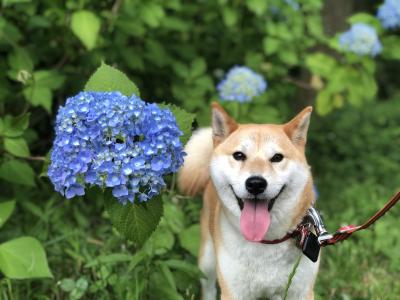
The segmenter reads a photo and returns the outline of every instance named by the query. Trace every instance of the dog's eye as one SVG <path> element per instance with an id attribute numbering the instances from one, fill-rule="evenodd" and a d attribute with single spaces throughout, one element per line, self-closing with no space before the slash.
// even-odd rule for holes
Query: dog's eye
<path id="1" fill-rule="evenodd" d="M 274 155 L 270 160 L 270 161 L 274 163 L 275 162 L 279 162 L 283 160 L 283 155 L 279 153 L 275 154 Z"/>
<path id="2" fill-rule="evenodd" d="M 233 153 L 233 158 L 238 161 L 244 161 L 246 159 L 246 155 L 242 152 L 238 151 Z"/>

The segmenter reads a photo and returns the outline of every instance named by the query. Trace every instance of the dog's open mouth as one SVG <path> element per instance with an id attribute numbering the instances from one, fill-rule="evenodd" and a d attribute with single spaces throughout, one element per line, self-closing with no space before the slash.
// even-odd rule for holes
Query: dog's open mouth
<path id="1" fill-rule="evenodd" d="M 232 191 L 236 198 L 239 206 L 241 210 L 240 223 L 240 228 L 243 235 L 248 241 L 258 242 L 262 240 L 267 232 L 271 221 L 270 211 L 271 211 L 277 198 L 280 196 L 285 188 L 285 185 L 283 185 L 277 195 L 270 199 L 261 199 L 257 198 L 249 199 L 242 199 L 238 197 L 231 186 Z"/>
<path id="2" fill-rule="evenodd" d="M 286 185 L 283 185 L 277 195 L 271 199 L 258 199 L 256 198 L 252 199 L 248 199 L 248 201 L 265 201 L 268 208 L 268 211 L 271 211 L 275 203 L 276 199 L 280 196 L 284 189 L 285 189 Z M 238 197 L 234 191 L 232 186 L 230 186 L 233 193 L 238 203 L 240 210 L 243 210 L 244 206 L 244 200 Z"/>

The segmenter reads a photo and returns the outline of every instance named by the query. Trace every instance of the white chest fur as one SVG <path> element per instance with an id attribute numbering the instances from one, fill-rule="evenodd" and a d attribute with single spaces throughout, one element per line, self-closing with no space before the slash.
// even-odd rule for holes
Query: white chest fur
<path id="1" fill-rule="evenodd" d="M 243 237 L 222 213 L 220 218 L 221 242 L 217 250 L 217 257 L 218 267 L 233 299 L 257 299 L 261 298 L 276 299 L 282 299 L 289 276 L 294 266 L 300 255 L 302 256 L 289 290 L 288 299 L 295 299 L 300 300 L 306 298 L 312 288 L 315 277 L 318 270 L 318 263 L 314 263 L 304 256 L 301 252 L 294 244 L 294 240 L 289 240 L 280 244 L 268 245 L 246 241 Z"/>

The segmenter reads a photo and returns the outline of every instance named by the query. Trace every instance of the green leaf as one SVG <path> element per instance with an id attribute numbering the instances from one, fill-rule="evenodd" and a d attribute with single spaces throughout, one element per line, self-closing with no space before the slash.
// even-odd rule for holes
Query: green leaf
<path id="1" fill-rule="evenodd" d="M 306 57 L 306 64 L 312 73 L 326 77 L 330 77 L 329 76 L 333 71 L 336 66 L 336 60 L 331 57 L 325 54 L 321 53 L 313 53 L 315 54 L 311 54 Z"/>
<path id="2" fill-rule="evenodd" d="M 0 229 L 3 225 L 11 215 L 15 208 L 15 200 L 9 200 L 11 201 L 0 202 Z"/>
<path id="3" fill-rule="evenodd" d="M 400 37 L 391 35 L 393 36 L 388 36 L 382 37 L 382 41 L 383 49 L 382 56 L 387 59 L 395 59 L 400 60 Z"/>
<path id="4" fill-rule="evenodd" d="M 5 138 L 4 141 L 4 146 L 5 150 L 12 154 L 16 156 L 22 157 L 26 157 L 30 156 L 29 148 L 27 142 L 22 138 Z"/>
<path id="5" fill-rule="evenodd" d="M 33 77 L 34 75 L 35 85 L 37 86 L 47 88 L 53 90 L 60 88 L 63 84 L 65 80 L 65 76 L 61 75 L 59 72 L 52 70 L 40 70 L 35 72 L 34 71 Z"/>
<path id="6" fill-rule="evenodd" d="M 170 268 L 182 271 L 188 275 L 190 276 L 204 278 L 204 274 L 198 269 L 198 267 L 185 261 L 173 259 L 172 259 L 164 261 L 164 263 Z"/>
<path id="7" fill-rule="evenodd" d="M 162 6 L 153 2 L 144 2 L 141 6 L 141 10 L 139 14 L 139 15 L 144 22 L 151 27 L 157 27 L 159 26 L 161 21 L 165 14 L 164 10 Z"/>
<path id="8" fill-rule="evenodd" d="M 10 160 L 3 163 L 0 167 L 0 177 L 9 182 L 14 183 L 20 184 L 33 187 L 35 186 L 34 177 L 34 172 L 30 165 L 25 162 L 22 162 L 18 160 Z"/>
<path id="9" fill-rule="evenodd" d="M 125 74 L 118 70 L 104 63 L 102 64 L 89 79 L 85 86 L 85 91 L 118 91 L 127 96 L 131 96 L 133 94 L 139 96 L 139 91 L 135 84 L 131 81 L 129 79 Z"/>
<path id="10" fill-rule="evenodd" d="M 0 129 L 0 135 L 7 137 L 18 137 L 22 135 L 27 128 L 28 128 L 29 124 L 30 113 L 26 113 L 16 117 L 10 115 L 6 115 L 4 118 L 3 123 L 3 127 L 1 131 Z"/>
<path id="11" fill-rule="evenodd" d="M 358 13 L 353 15 L 348 19 L 348 20 L 350 24 L 361 23 L 365 23 L 370 25 L 374 27 L 379 32 L 383 31 L 379 21 L 375 16 L 365 13 Z"/>
<path id="12" fill-rule="evenodd" d="M 30 237 L 21 237 L 2 244 L 0 244 L 0 271 L 7 277 L 13 279 L 47 278 L 53 278 L 53 277 L 49 269 L 45 252 L 40 242 L 34 238 Z"/>
<path id="13" fill-rule="evenodd" d="M 52 93 L 50 89 L 46 87 L 36 86 L 34 83 L 33 85 L 28 87 L 24 89 L 23 93 L 27 101 L 31 103 L 34 106 L 41 106 L 49 113 L 51 113 L 52 99 Z"/>
<path id="14" fill-rule="evenodd" d="M 147 240 L 157 227 L 163 213 L 163 204 L 160 197 L 156 197 L 146 202 L 136 203 L 128 203 L 124 205 L 118 202 L 119 201 L 108 193 L 105 196 L 105 207 L 115 228 L 124 236 L 128 239 L 133 241 L 141 246 Z"/>
<path id="15" fill-rule="evenodd" d="M 102 264 L 111 264 L 123 262 L 128 262 L 132 261 L 133 257 L 134 256 L 122 253 L 111 253 L 113 254 L 106 255 L 102 255 L 97 257 L 93 260 L 89 262 L 83 267 L 88 268 Z"/>
<path id="16" fill-rule="evenodd" d="M 193 78 L 195 78 L 205 73 L 206 69 L 206 63 L 204 59 L 200 57 L 201 58 L 197 58 L 192 62 L 191 67 L 191 72 L 190 76 Z"/>
<path id="17" fill-rule="evenodd" d="M 16 71 L 25 70 L 29 72 L 32 72 L 34 67 L 33 62 L 28 52 L 25 48 L 23 48 L 17 47 L 19 48 L 15 48 L 13 52 L 8 56 L 8 61 L 11 68 L 12 69 Z"/>
<path id="18" fill-rule="evenodd" d="M 230 27 L 234 26 L 237 22 L 239 17 L 238 12 L 234 9 L 230 7 L 225 6 L 224 8 L 223 6 L 222 14 L 224 22 L 226 26 Z"/>
<path id="19" fill-rule="evenodd" d="M 60 287 L 63 291 L 67 292 L 71 292 L 75 287 L 75 282 L 74 280 L 69 278 L 64 278 L 66 279 L 61 280 L 60 285 Z"/>
<path id="20" fill-rule="evenodd" d="M 265 53 L 268 54 L 273 54 L 277 52 L 278 52 L 282 45 L 282 41 L 280 39 L 273 37 L 268 36 L 263 39 L 263 48 Z"/>
<path id="21" fill-rule="evenodd" d="M 4 6 L 9 6 L 13 4 L 26 3 L 28 3 L 32 1 L 30 0 L 4 0 L 2 1 Z"/>
<path id="22" fill-rule="evenodd" d="M 187 112 L 184 110 L 172 104 L 160 104 L 160 107 L 162 107 L 170 109 L 175 116 L 177 123 L 178 127 L 179 127 L 183 134 L 180 138 L 181 141 L 184 145 L 188 141 L 191 135 L 192 124 L 195 118 L 195 115 Z"/>
<path id="23" fill-rule="evenodd" d="M 333 110 L 333 103 L 331 99 L 331 93 L 325 89 L 318 94 L 316 101 L 316 110 L 319 114 L 323 116 L 326 115 Z"/>
<path id="24" fill-rule="evenodd" d="M 100 19 L 96 16 L 93 12 L 85 10 L 81 10 L 73 13 L 71 19 L 71 28 L 73 33 L 78 37 L 88 50 L 94 49 L 99 34 L 101 23 Z"/>
<path id="25" fill-rule="evenodd" d="M 246 3 L 246 4 L 250 11 L 251 11 L 257 15 L 259 16 L 263 14 L 266 10 L 268 5 L 267 1 L 263 0 L 247 0 Z"/>
<path id="26" fill-rule="evenodd" d="M 191 226 L 182 231 L 179 235 L 179 239 L 181 244 L 183 248 L 190 252 L 193 256 L 197 257 L 198 256 L 200 241 L 200 226 L 199 224 L 195 224 Z"/>

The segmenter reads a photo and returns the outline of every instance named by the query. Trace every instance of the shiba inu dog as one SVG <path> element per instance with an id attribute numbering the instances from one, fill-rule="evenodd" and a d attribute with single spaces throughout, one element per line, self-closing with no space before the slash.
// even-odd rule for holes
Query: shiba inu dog
<path id="1" fill-rule="evenodd" d="M 203 193 L 204 202 L 201 214 L 201 244 L 199 256 L 199 266 L 207 278 L 202 280 L 202 299 L 215 299 L 217 294 L 216 281 L 218 280 L 221 292 L 221 299 L 282 299 L 289 276 L 297 260 L 301 257 L 300 261 L 288 292 L 288 299 L 314 299 L 313 288 L 318 268 L 318 263 L 313 263 L 303 255 L 292 238 L 277 244 L 261 244 L 260 240 L 270 240 L 279 239 L 296 228 L 314 201 L 313 187 L 311 172 L 305 157 L 306 139 L 312 107 L 307 107 L 289 122 L 281 125 L 265 124 L 239 124 L 228 115 L 219 104 L 212 103 L 212 128 L 201 129 L 194 133 L 186 147 L 187 156 L 184 165 L 180 171 L 178 181 L 181 191 L 189 195 Z"/>

